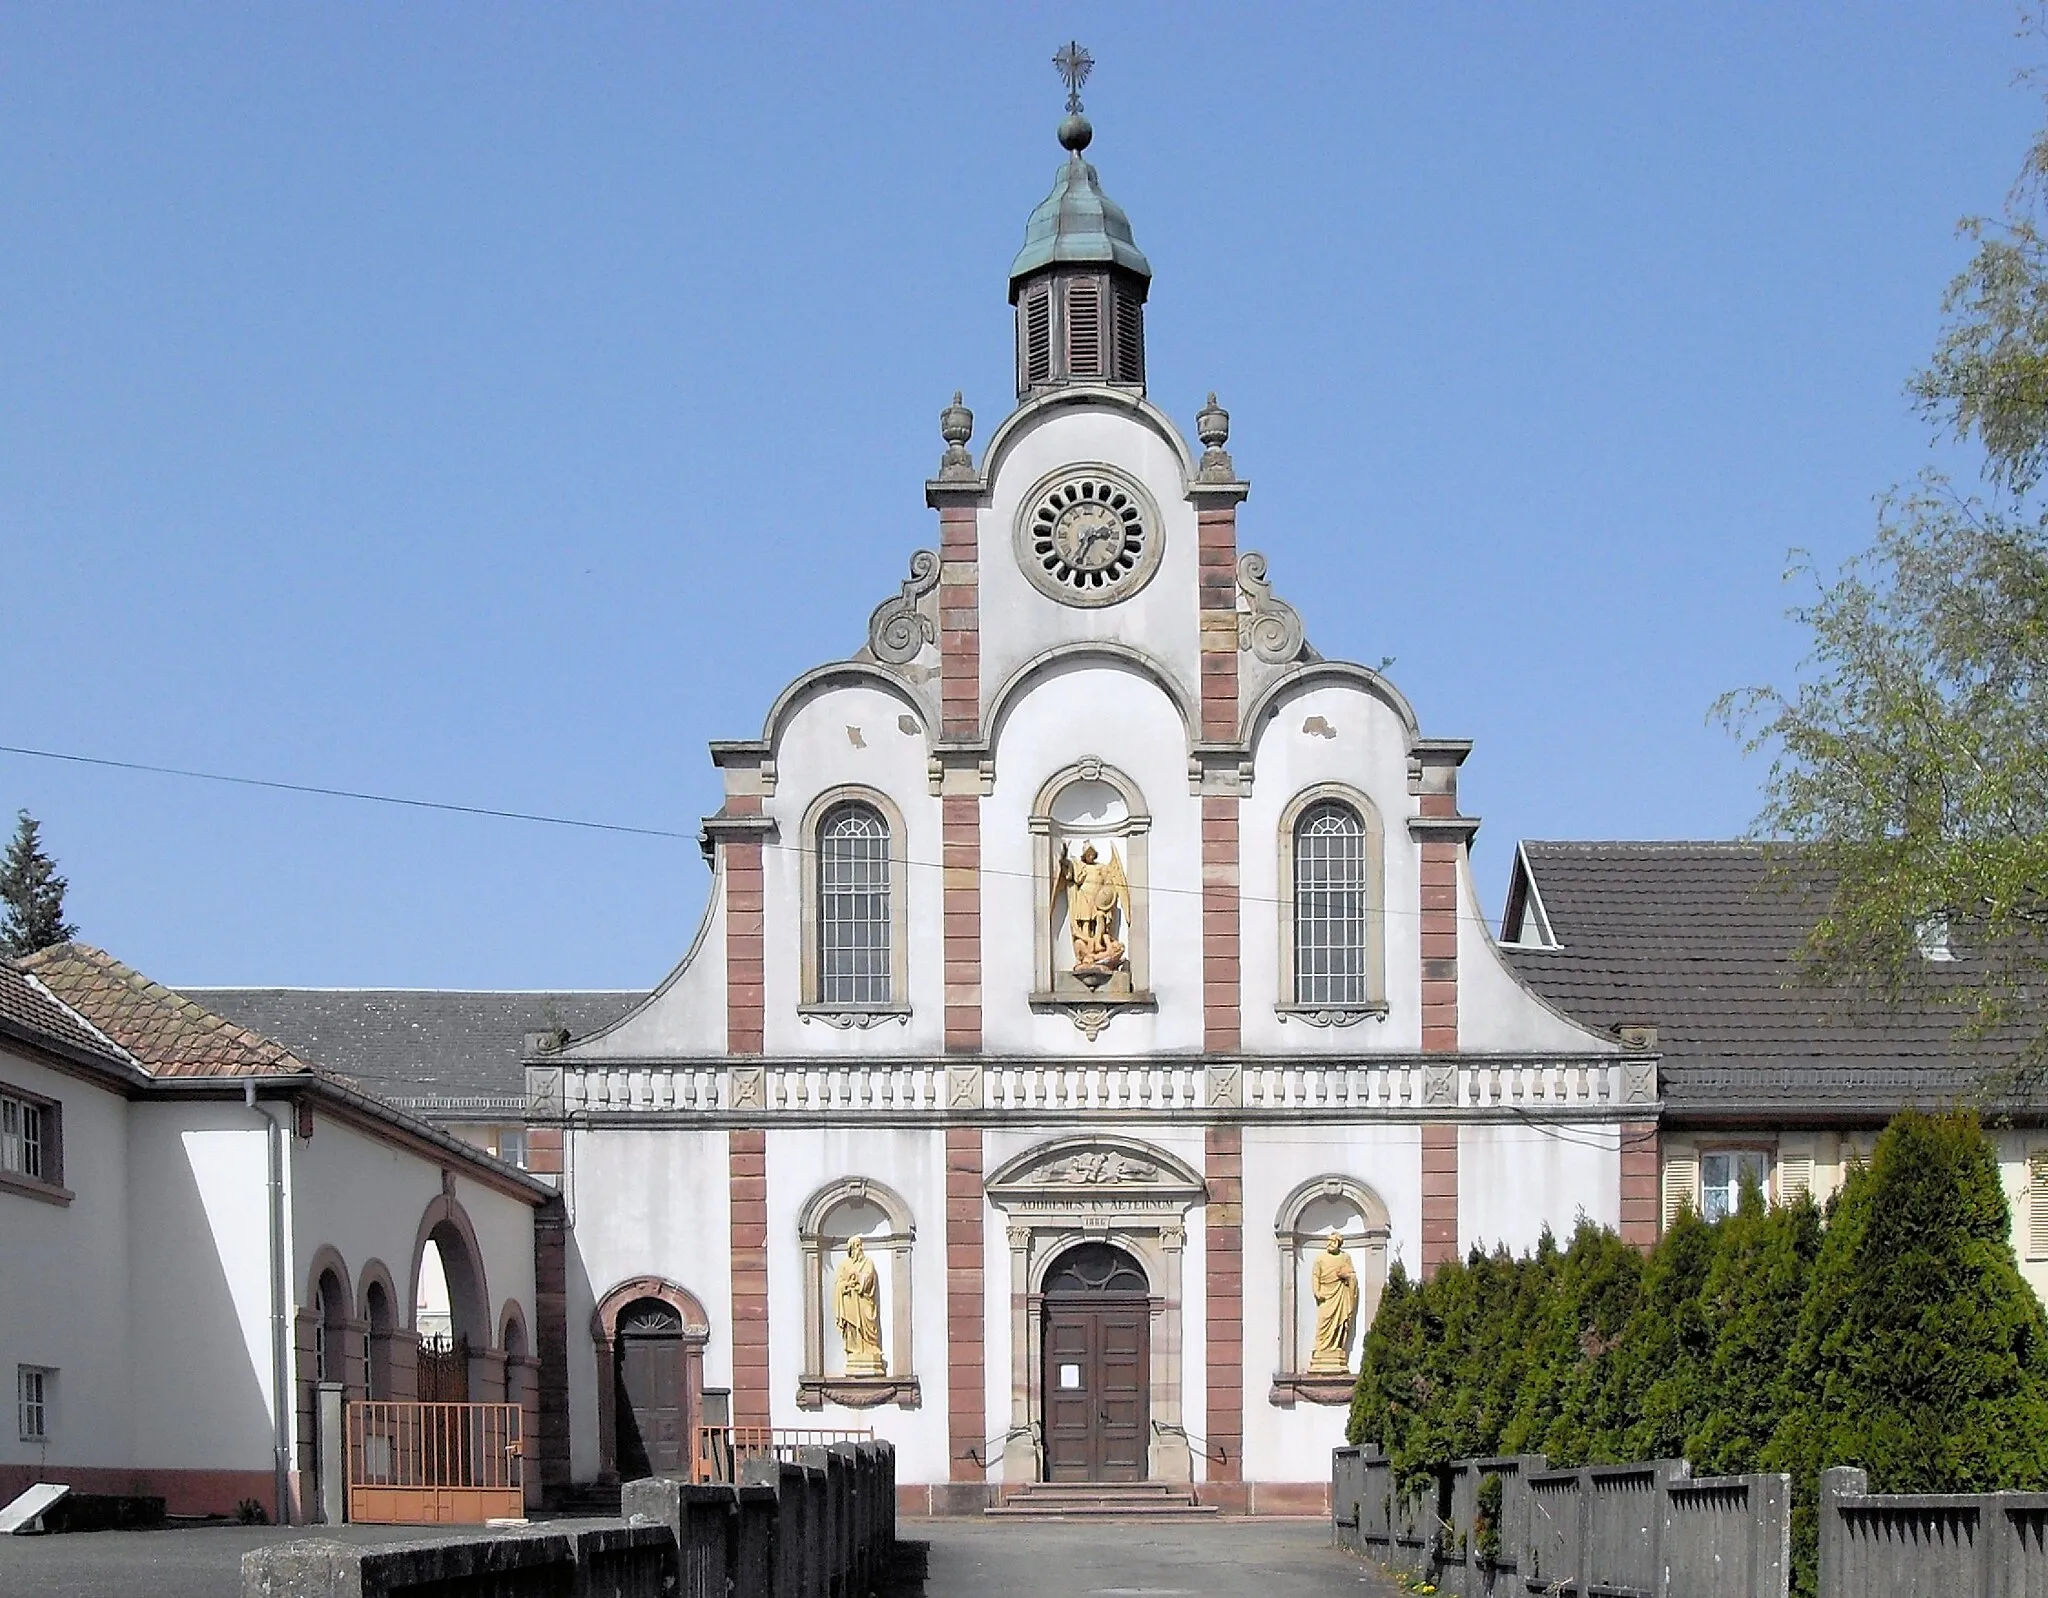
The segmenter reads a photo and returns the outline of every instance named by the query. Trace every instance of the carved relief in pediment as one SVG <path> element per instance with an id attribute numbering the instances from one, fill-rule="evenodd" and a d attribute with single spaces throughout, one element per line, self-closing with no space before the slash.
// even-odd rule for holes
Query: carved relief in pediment
<path id="1" fill-rule="evenodd" d="M 999 1209 L 1074 1210 L 1104 1206 L 1123 1211 L 1134 1207 L 1180 1209 L 1203 1199 L 1206 1191 L 1199 1175 L 1172 1155 L 1134 1140 L 1085 1136 L 1061 1139 L 1026 1152 L 1002 1166 L 986 1182 L 988 1197 Z"/>

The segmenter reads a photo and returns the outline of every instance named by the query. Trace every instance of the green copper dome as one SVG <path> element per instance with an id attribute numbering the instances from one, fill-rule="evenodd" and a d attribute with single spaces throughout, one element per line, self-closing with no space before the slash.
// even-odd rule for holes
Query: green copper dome
<path id="1" fill-rule="evenodd" d="M 1103 193 L 1095 167 L 1084 159 L 1075 144 L 1085 145 L 1085 135 L 1069 142 L 1068 129 L 1062 127 L 1062 140 L 1073 152 L 1057 174 L 1051 191 L 1030 216 L 1024 245 L 1012 263 L 1010 278 L 1013 301 L 1022 279 L 1050 265 L 1108 263 L 1148 280 L 1151 275 L 1149 263 L 1135 244 L 1128 219 L 1122 208 Z"/>

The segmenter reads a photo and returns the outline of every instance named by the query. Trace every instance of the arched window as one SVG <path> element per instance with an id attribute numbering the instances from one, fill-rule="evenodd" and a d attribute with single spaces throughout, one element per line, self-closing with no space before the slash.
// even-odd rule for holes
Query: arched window
<path id="1" fill-rule="evenodd" d="M 1295 927 L 1295 1001 L 1304 1004 L 1358 1004 L 1365 999 L 1365 829 L 1356 812 L 1339 801 L 1322 801 L 1311 806 L 1296 823 L 1293 911 Z"/>
<path id="2" fill-rule="evenodd" d="M 872 1024 L 862 1016 L 907 1014 L 907 987 L 903 971 L 907 943 L 903 919 L 905 841 L 900 813 L 881 795 L 865 788 L 830 792 L 813 805 L 806 826 L 803 1001 L 805 1013 Z"/>
<path id="3" fill-rule="evenodd" d="M 886 1003 L 890 996 L 890 895 L 889 829 L 880 814 L 871 807 L 857 802 L 838 805 L 827 814 L 819 832 L 819 905 L 820 1000 L 826 1003 L 861 1004 Z"/>
<path id="4" fill-rule="evenodd" d="M 1377 815 L 1362 794 L 1328 785 L 1297 796 L 1282 821 L 1281 860 L 1282 1017 L 1293 1015 L 1324 1024 L 1348 1025 L 1370 1014 L 1384 1013 L 1383 842 Z"/>

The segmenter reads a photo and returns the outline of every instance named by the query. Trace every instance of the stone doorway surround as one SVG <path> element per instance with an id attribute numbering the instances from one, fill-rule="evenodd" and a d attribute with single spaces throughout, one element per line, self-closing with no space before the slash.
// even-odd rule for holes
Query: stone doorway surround
<path id="1" fill-rule="evenodd" d="M 1194 1470 L 1182 1413 L 1183 1285 L 1187 1211 L 1207 1199 L 1200 1175 L 1173 1155 L 1136 1139 L 1107 1135 L 1077 1135 L 1040 1143 L 1004 1164 L 984 1183 L 988 1201 L 1006 1216 L 1011 1266 L 1011 1411 L 1002 1456 L 1004 1481 L 1012 1483 L 1042 1480 L 1043 1284 L 1059 1256 L 1077 1244 L 1099 1240 L 1125 1250 L 1144 1268 L 1149 1282 L 1150 1414 L 1147 1473 L 1153 1481 L 1190 1481 Z"/>

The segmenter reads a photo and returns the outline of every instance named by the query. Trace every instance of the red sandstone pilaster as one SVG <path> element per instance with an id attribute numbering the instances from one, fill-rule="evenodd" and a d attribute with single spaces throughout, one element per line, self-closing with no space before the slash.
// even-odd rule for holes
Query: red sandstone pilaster
<path id="1" fill-rule="evenodd" d="M 1624 1241 L 1646 1251 L 1657 1241 L 1661 1224 L 1660 1169 L 1658 1127 L 1655 1122 L 1624 1123 L 1621 1127 L 1619 1233 Z"/>
<path id="2" fill-rule="evenodd" d="M 734 1129 L 728 1133 L 729 1157 L 733 1383 L 732 1418 L 736 1426 L 770 1426 L 770 1393 L 765 1132 L 757 1129 Z"/>
<path id="3" fill-rule="evenodd" d="M 1206 1128 L 1204 1177 L 1208 1190 L 1205 1225 L 1207 1436 L 1210 1452 L 1207 1476 L 1214 1482 L 1241 1482 L 1244 1421 L 1242 1131 L 1236 1124 Z"/>
<path id="4" fill-rule="evenodd" d="M 983 1483 L 987 1453 L 984 1276 L 984 1139 L 980 1127 L 949 1127 L 946 1132 L 946 1224 L 949 1480 Z"/>

